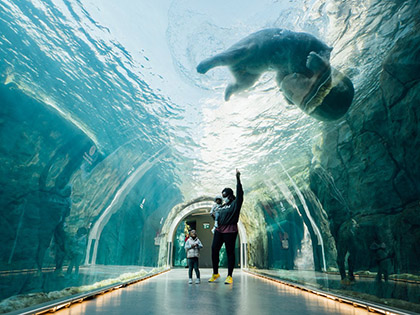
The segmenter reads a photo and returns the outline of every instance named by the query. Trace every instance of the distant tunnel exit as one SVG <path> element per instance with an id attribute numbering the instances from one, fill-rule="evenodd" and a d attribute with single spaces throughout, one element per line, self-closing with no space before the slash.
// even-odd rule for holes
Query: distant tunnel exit
<path id="1" fill-rule="evenodd" d="M 211 230 L 214 225 L 214 221 L 209 213 L 213 203 L 213 197 L 201 197 L 195 200 L 175 206 L 171 211 L 163 225 L 161 233 L 160 254 L 160 262 L 166 265 L 176 267 L 187 266 L 186 255 L 184 247 L 186 234 L 186 223 L 190 228 L 195 228 L 200 239 L 204 247 L 200 254 L 200 267 L 208 268 L 212 267 L 211 258 L 211 247 L 213 236 Z M 245 228 L 240 219 L 238 222 L 238 237 L 236 241 L 235 260 L 236 260 L 235 267 L 247 268 L 248 255 L 247 250 L 247 237 Z M 227 261 L 226 252 L 223 246 L 220 252 L 220 266 L 223 267 L 227 266 Z"/>
<path id="2" fill-rule="evenodd" d="M 193 229 L 197 230 L 197 235 L 203 245 L 203 248 L 200 252 L 199 266 L 205 268 L 212 268 L 211 253 L 211 247 L 214 235 L 211 231 L 214 225 L 214 221 L 209 214 L 203 214 L 199 213 L 190 215 L 180 222 L 176 230 L 173 241 L 173 254 L 172 263 L 174 267 L 181 267 L 187 265 L 186 253 L 184 247 L 187 231 Z M 240 243 L 241 245 L 239 234 L 235 246 L 235 267 L 237 268 L 241 267 L 240 260 L 241 256 Z M 220 260 L 219 267 L 227 267 L 227 259 L 224 244 L 220 252 Z"/>

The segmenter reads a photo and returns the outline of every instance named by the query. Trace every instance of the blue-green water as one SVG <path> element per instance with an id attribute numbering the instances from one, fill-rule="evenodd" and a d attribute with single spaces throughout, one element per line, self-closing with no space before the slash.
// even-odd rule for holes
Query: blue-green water
<path id="1" fill-rule="evenodd" d="M 209 212 L 208 202 L 225 187 L 235 187 L 235 168 L 241 170 L 245 196 L 241 219 L 243 226 L 238 264 L 259 269 L 293 272 L 293 280 L 315 284 L 319 273 L 328 271 L 338 274 L 330 290 L 361 291 L 370 300 L 394 298 L 411 302 L 412 306 L 396 305 L 418 311 L 418 252 L 419 171 L 418 86 L 418 50 L 406 47 L 418 47 L 418 1 L 401 1 L 397 3 L 329 1 L 240 1 L 203 3 L 187 0 L 152 3 L 132 1 L 90 3 L 77 0 L 0 0 L 0 7 L 0 253 L 0 311 L 6 311 L 48 301 L 44 293 L 88 284 L 98 286 L 98 281 L 116 279 L 126 272 L 139 274 L 154 273 L 170 264 L 183 265 L 182 239 L 178 244 L 187 215 Z M 311 33 L 333 47 L 331 64 L 351 78 L 356 91 L 352 106 L 346 116 L 336 122 L 324 123 L 314 119 L 286 101 L 276 85 L 273 72 L 266 72 L 253 87 L 223 102 L 223 92 L 231 77 L 225 66 L 201 75 L 195 71 L 199 62 L 222 51 L 251 32 L 270 27 L 278 27 Z M 340 286 L 337 258 L 344 249 L 356 255 L 355 271 L 369 276 L 367 286 Z M 373 288 L 381 259 L 373 249 L 375 243 L 384 243 L 389 277 L 413 281 L 405 287 L 392 279 L 386 294 L 377 294 Z M 85 245 L 77 260 L 81 266 L 79 275 L 65 273 L 74 256 L 75 239 L 80 228 L 86 228 Z M 28 304 L 18 304 L 7 298 L 36 292 L 34 300 Z M 191 212 L 179 215 L 192 204 Z"/>

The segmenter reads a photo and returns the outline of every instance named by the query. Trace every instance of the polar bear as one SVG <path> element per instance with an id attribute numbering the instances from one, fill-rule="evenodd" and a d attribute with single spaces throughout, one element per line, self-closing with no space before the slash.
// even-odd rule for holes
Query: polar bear
<path id="1" fill-rule="evenodd" d="M 272 28 L 259 31 L 246 37 L 223 52 L 202 61 L 197 67 L 197 72 L 204 74 L 212 68 L 220 66 L 228 66 L 236 81 L 227 85 L 225 92 L 225 101 L 229 100 L 232 95 L 250 87 L 258 80 L 262 73 L 269 71 L 275 71 L 277 84 L 289 102 L 295 104 L 305 112 L 321 120 L 333 120 L 342 116 L 348 109 L 353 98 L 354 90 L 351 81 L 330 65 L 330 56 L 332 48 L 310 34 L 277 28 Z"/>

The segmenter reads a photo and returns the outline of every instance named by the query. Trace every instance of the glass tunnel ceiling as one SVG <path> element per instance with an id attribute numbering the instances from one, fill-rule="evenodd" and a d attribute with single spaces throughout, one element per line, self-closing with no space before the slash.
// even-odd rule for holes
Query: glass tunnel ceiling
<path id="1" fill-rule="evenodd" d="M 231 75 L 226 68 L 216 68 L 204 76 L 196 73 L 195 68 L 199 61 L 221 51 L 251 32 L 270 27 L 282 27 L 314 34 L 333 47 L 332 64 L 346 73 L 354 73 L 352 79 L 357 91 L 362 76 L 356 75 L 364 67 L 369 68 L 362 74 L 365 78 L 378 64 L 368 58 L 356 61 L 359 54 L 374 36 L 360 36 L 356 25 L 362 26 L 367 14 L 362 6 L 352 10 L 353 19 L 359 22 L 346 34 L 337 33 L 343 26 L 335 20 L 338 4 L 309 1 L 284 2 L 280 1 L 232 1 L 227 2 L 161 1 L 139 5 L 134 1 L 113 2 L 35 1 L 22 5 L 12 1 L 3 1 L 2 7 L 9 15 L 12 31 L 20 38 L 13 48 L 14 60 L 6 60 L 3 65 L 6 83 L 14 82 L 27 93 L 51 106 L 90 137 L 108 163 L 121 163 L 120 167 L 131 172 L 152 156 L 163 165 L 161 176 L 167 177 L 180 188 L 184 200 L 213 194 L 225 186 L 233 185 L 235 167 L 242 170 L 246 190 L 261 186 L 272 187 L 272 183 L 284 178 L 284 168 L 292 175 L 305 182 L 314 144 L 319 137 L 322 123 L 307 116 L 295 107 L 287 104 L 276 86 L 271 72 L 264 75 L 252 90 L 234 97 L 228 102 L 223 102 L 223 91 Z M 356 93 L 355 108 L 360 104 L 360 97 Z M 28 62 L 28 56 L 43 56 Z M 368 50 L 367 56 L 374 57 Z M 375 46 L 379 50 L 387 48 Z"/>
<path id="2" fill-rule="evenodd" d="M 234 169 L 239 168 L 242 172 L 246 191 L 266 187 L 269 192 L 275 182 L 289 181 L 289 175 L 303 187 L 308 180 L 309 167 L 314 153 L 322 142 L 320 133 L 336 123 L 327 124 L 313 119 L 286 102 L 276 86 L 273 73 L 265 74 L 252 89 L 234 97 L 228 102 L 223 102 L 223 91 L 231 76 L 226 67 L 217 68 L 204 75 L 197 74 L 195 67 L 203 59 L 223 50 L 250 33 L 264 28 L 279 27 L 308 32 L 315 35 L 333 47 L 331 64 L 351 76 L 356 92 L 351 110 L 358 110 L 364 99 L 379 85 L 376 77 L 381 61 L 377 56 L 391 47 L 392 41 L 381 40 L 395 22 L 395 18 L 382 22 L 381 31 L 377 32 L 378 22 L 373 18 L 394 9 L 393 3 L 372 7 L 356 3 L 348 4 L 338 1 L 228 1 L 201 2 L 197 1 L 162 1 L 139 4 L 135 1 L 105 1 L 97 2 L 61 1 L 4 1 L 0 4 L 5 15 L 3 22 L 10 25 L 1 49 L 13 55 L 2 63 L 2 76 L 6 84 L 15 84 L 27 94 L 54 108 L 60 115 L 83 131 L 96 146 L 100 154 L 102 168 L 114 168 L 118 165 L 116 185 L 139 180 L 142 165 L 147 161 L 161 165 L 161 171 L 157 176 L 165 178 L 179 188 L 184 201 L 207 195 L 213 195 L 224 187 L 234 184 Z M 395 37 L 404 35 L 411 26 L 402 24 Z M 343 19 L 343 12 L 348 12 L 349 18 Z"/>
<path id="3" fill-rule="evenodd" d="M 200 263 L 210 266 L 211 220 L 203 215 L 224 187 L 235 187 L 235 168 L 241 170 L 245 196 L 241 214 L 240 237 L 237 243 L 237 267 L 253 267 L 258 272 L 348 295 L 366 294 L 368 300 L 396 305 L 410 304 L 409 310 L 419 311 L 419 255 L 420 167 L 420 118 L 419 1 L 280 1 L 226 1 L 164 0 L 160 1 L 0 0 L 0 188 L 0 301 L 0 312 L 24 307 L 17 304 L 29 294 L 34 294 L 33 304 L 44 302 L 45 294 L 60 292 L 60 296 L 89 291 L 108 283 L 155 273 L 171 265 L 183 266 L 186 260 L 184 247 L 186 224 L 196 225 L 204 247 Z M 228 67 L 217 67 L 203 75 L 195 69 L 201 61 L 223 51 L 249 34 L 267 28 L 283 28 L 312 34 L 332 47 L 331 65 L 349 77 L 355 88 L 353 103 L 344 118 L 330 122 L 320 122 L 287 102 L 277 85 L 274 72 L 267 72 L 250 88 L 224 101 L 225 88 L 233 79 Z M 355 259 L 356 283 L 342 288 L 342 269 L 347 252 Z M 392 289 L 383 291 L 373 283 L 376 275 L 389 269 Z M 69 268 L 76 260 L 81 274 Z M 386 267 L 377 262 L 383 260 L 390 264 Z"/>

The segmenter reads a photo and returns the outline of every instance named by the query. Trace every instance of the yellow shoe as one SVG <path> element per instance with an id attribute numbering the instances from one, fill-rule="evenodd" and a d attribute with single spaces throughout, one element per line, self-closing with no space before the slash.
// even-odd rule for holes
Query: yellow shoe
<path id="1" fill-rule="evenodd" d="M 213 274 L 212 277 L 207 281 L 209 282 L 213 282 L 220 277 L 220 274 Z"/>
<path id="2" fill-rule="evenodd" d="M 233 284 L 233 280 L 231 276 L 228 276 L 225 281 L 224 283 L 227 284 Z"/>

